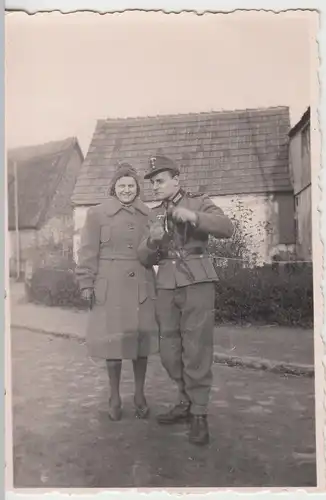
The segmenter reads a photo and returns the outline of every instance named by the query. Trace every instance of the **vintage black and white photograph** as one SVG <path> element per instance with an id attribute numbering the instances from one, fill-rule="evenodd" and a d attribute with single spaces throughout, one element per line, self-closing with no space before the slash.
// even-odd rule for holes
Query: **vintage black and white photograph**
<path id="1" fill-rule="evenodd" d="M 316 488 L 321 421 L 317 410 L 317 363 L 323 352 L 315 331 L 316 290 L 315 245 L 316 240 L 318 155 L 313 153 L 318 101 L 316 95 L 318 13 L 306 10 L 275 12 L 246 10 L 220 14 L 146 12 L 49 14 L 6 13 L 6 70 L 7 271 L 9 276 L 10 326 L 6 338 L 9 346 L 12 412 L 12 471 L 14 489 L 121 488 Z"/>

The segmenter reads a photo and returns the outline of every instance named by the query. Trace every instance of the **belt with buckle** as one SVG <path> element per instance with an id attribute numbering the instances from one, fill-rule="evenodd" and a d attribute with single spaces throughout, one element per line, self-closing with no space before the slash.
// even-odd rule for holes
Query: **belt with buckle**
<path id="1" fill-rule="evenodd" d="M 184 259 L 190 256 L 200 255 L 204 255 L 205 254 L 207 255 L 205 251 L 203 248 L 199 247 L 195 247 L 188 250 L 188 249 L 181 248 L 177 249 L 169 249 L 165 251 L 163 251 L 161 255 L 163 259 L 169 259 L 182 258 Z"/>

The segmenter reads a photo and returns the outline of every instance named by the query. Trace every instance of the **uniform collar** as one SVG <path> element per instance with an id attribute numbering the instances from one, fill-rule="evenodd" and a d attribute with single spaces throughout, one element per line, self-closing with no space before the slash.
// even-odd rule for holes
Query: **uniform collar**
<path id="1" fill-rule="evenodd" d="M 170 199 L 165 201 L 166 204 L 168 204 L 172 203 L 173 205 L 177 205 L 184 196 L 185 194 L 184 190 L 181 187 L 174 196 Z"/>
<path id="2" fill-rule="evenodd" d="M 123 205 L 116 197 L 112 196 L 112 197 L 108 198 L 104 204 L 104 208 L 105 212 L 108 216 L 112 216 L 116 215 L 119 211 L 124 210 L 131 212 L 136 211 L 140 212 L 144 215 L 148 215 L 149 211 L 148 207 L 138 198 L 135 199 L 134 202 L 129 205 Z"/>

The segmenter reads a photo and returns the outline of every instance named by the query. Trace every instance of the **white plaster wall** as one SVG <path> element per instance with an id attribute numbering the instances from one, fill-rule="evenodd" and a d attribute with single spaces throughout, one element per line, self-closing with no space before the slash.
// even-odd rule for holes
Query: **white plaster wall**
<path id="1" fill-rule="evenodd" d="M 35 248 L 37 240 L 37 235 L 35 230 L 19 230 L 19 236 L 20 258 L 21 269 L 24 270 L 25 262 L 30 252 Z M 15 272 L 16 268 L 17 249 L 16 230 L 9 230 L 10 249 L 9 262 L 11 272 Z"/>
<path id="2" fill-rule="evenodd" d="M 258 252 L 259 260 L 264 259 L 266 255 L 267 237 L 265 233 L 261 228 L 262 224 L 268 220 L 267 209 L 267 201 L 265 196 L 258 196 L 238 195 L 236 196 L 229 196 L 213 197 L 212 199 L 214 203 L 222 209 L 225 213 L 227 215 L 236 217 L 240 221 L 244 231 L 248 233 L 248 249 L 250 253 Z"/>
<path id="3" fill-rule="evenodd" d="M 27 249 L 32 248 L 35 246 L 37 238 L 36 231 L 34 230 L 19 230 L 19 238 L 20 248 L 22 253 Z M 10 246 L 11 252 L 10 257 L 15 259 L 16 257 L 17 244 L 16 237 L 16 230 L 9 230 L 10 240 Z"/>
<path id="4" fill-rule="evenodd" d="M 212 199 L 227 215 L 236 217 L 241 223 L 244 230 L 248 235 L 247 240 L 249 253 L 257 253 L 257 263 L 260 264 L 271 262 L 272 257 L 282 251 L 290 251 L 294 249 L 286 245 L 279 245 L 278 211 L 279 207 L 273 195 L 244 195 L 213 197 Z"/>
<path id="5" fill-rule="evenodd" d="M 38 245 L 51 245 L 51 241 L 55 244 L 62 244 L 65 248 L 71 247 L 72 243 L 72 237 L 73 233 L 74 221 L 71 215 L 59 215 L 51 218 L 42 228 L 38 233 Z"/>
<path id="6" fill-rule="evenodd" d="M 78 260 L 78 252 L 80 241 L 80 232 L 85 222 L 88 207 L 83 206 L 79 206 L 74 208 L 74 224 L 73 245 L 73 249 L 74 259 L 76 263 Z"/>

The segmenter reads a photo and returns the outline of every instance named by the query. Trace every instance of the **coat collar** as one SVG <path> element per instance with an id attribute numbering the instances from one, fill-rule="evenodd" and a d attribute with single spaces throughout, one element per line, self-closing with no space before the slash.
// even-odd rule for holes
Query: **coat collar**
<path id="1" fill-rule="evenodd" d="M 148 215 L 150 212 L 149 208 L 138 198 L 136 198 L 133 204 L 133 205 L 137 211 L 141 212 L 144 215 Z"/>
<path id="2" fill-rule="evenodd" d="M 121 204 L 119 200 L 113 196 L 109 198 L 104 202 L 104 211 L 108 216 L 112 216 L 116 215 L 119 211 L 124 210 L 131 212 L 131 211 L 135 210 L 142 213 L 144 215 L 149 215 L 149 208 L 138 198 L 135 199 L 133 203 L 129 206 Z"/>

